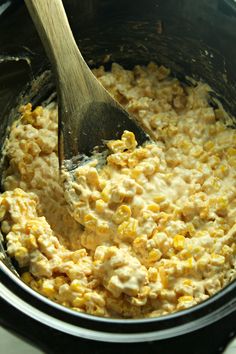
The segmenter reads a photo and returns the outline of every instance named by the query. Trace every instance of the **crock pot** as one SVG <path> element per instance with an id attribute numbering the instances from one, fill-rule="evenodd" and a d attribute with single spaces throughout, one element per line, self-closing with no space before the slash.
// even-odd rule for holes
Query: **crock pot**
<path id="1" fill-rule="evenodd" d="M 74 35 L 87 62 L 92 67 L 102 64 L 109 68 L 110 63 L 115 61 L 129 68 L 136 64 L 146 64 L 151 60 L 165 65 L 171 69 L 174 75 L 184 81 L 191 82 L 190 77 L 207 82 L 213 89 L 212 104 L 216 104 L 215 98 L 219 99 L 229 113 L 236 116 L 236 4 L 234 0 L 118 0 L 65 0 L 64 3 Z M 177 353 L 208 354 L 220 353 L 236 331 L 236 285 L 235 281 L 207 300 L 189 309 L 157 318 L 134 320 L 101 318 L 76 312 L 55 303 L 35 292 L 20 280 L 17 271 L 17 265 L 6 256 L 4 249 L 4 240 L 0 241 L 1 254 L 0 269 L 0 323 L 23 337 L 32 341 L 48 353 L 69 353 L 77 350 L 84 353 L 150 353 L 173 354 Z M 35 104 L 51 97 L 55 89 L 49 63 L 34 27 L 23 2 L 19 0 L 0 1 L 0 143 L 1 147 L 7 134 L 7 128 L 12 121 L 18 103 L 30 100 Z M 4 167 L 1 163 L 0 174 Z"/>

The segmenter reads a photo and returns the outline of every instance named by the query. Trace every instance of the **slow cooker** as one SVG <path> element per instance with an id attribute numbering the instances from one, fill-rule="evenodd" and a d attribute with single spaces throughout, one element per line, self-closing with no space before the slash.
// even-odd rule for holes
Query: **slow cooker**
<path id="1" fill-rule="evenodd" d="M 64 0 L 64 5 L 76 40 L 87 63 L 92 67 L 102 64 L 109 68 L 110 63 L 116 61 L 128 69 L 137 64 L 147 64 L 150 60 L 163 64 L 171 69 L 173 74 L 181 80 L 190 83 L 192 78 L 205 81 L 213 88 L 212 105 L 216 104 L 215 99 L 219 100 L 230 114 L 236 116 L 236 4 L 234 0 L 118 0 Z M 17 272 L 17 265 L 9 259 L 5 253 L 4 239 L 0 240 L 1 257 L 0 264 L 0 324 L 35 344 L 48 353 L 68 353 L 76 351 L 83 353 L 116 353 L 205 354 L 221 353 L 236 331 L 236 280 L 218 293 L 207 300 L 189 309 L 157 318 L 135 320 L 102 318 L 75 312 L 49 300 L 34 291 L 21 281 Z M 17 0 L 2 0 L 0 4 L 0 110 L 1 114 L 0 143 L 2 145 L 19 103 L 30 99 L 35 104 L 54 97 L 55 88 L 54 81 L 46 55 L 23 1 Z M 0 174 L 5 165 L 2 161 L 0 169 Z"/>

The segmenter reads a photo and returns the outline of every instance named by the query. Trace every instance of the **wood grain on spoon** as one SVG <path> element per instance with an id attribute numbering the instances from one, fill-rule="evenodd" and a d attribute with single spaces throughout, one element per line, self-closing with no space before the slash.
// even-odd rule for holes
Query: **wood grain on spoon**
<path id="1" fill-rule="evenodd" d="M 59 116 L 59 155 L 60 161 L 73 159 L 73 157 L 79 154 L 84 154 L 89 155 L 95 146 L 101 145 L 103 140 L 118 139 L 125 129 L 130 130 L 134 132 L 139 143 L 143 143 L 147 139 L 146 135 L 133 119 L 130 119 L 127 113 L 110 95 L 103 87 L 95 77 L 84 60 L 78 48 L 69 25 L 65 11 L 61 0 L 24 0 L 27 7 L 44 46 L 51 63 L 56 78 L 58 98 Z"/>

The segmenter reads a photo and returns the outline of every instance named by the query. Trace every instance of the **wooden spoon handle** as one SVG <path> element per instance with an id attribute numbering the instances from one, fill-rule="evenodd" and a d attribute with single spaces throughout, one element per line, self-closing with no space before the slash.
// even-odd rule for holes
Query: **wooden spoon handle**
<path id="1" fill-rule="evenodd" d="M 93 75 L 84 60 L 77 46 L 70 28 L 66 14 L 61 0 L 25 0 L 25 3 L 29 11 L 40 36 L 43 44 L 51 62 L 53 68 L 56 72 L 56 77 L 58 81 L 58 92 L 61 96 L 59 100 L 62 105 L 73 104 L 73 98 L 75 98 L 75 104 L 78 105 L 78 101 L 83 102 L 91 97 L 90 88 L 90 82 L 95 79 Z M 76 98 L 72 95 L 76 93 Z"/>

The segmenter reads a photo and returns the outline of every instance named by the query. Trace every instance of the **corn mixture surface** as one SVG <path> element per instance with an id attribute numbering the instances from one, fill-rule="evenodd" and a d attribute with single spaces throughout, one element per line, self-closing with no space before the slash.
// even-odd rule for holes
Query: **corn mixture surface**
<path id="1" fill-rule="evenodd" d="M 176 79 L 170 78 L 168 69 L 151 63 L 146 67 L 136 66 L 131 72 L 114 63 L 110 72 L 105 72 L 103 66 L 93 72 L 116 99 L 150 132 L 156 141 L 138 147 L 133 132 L 125 131 L 119 140 L 107 142 L 109 153 L 105 166 L 97 169 L 97 159 L 76 169 L 73 178 L 66 173 L 60 178 L 57 153 L 57 105 L 53 103 L 46 107 L 36 107 L 33 111 L 30 103 L 21 108 L 20 117 L 12 126 L 4 149 L 9 162 L 3 181 L 5 191 L 0 197 L 0 210 L 1 230 L 6 237 L 8 254 L 17 260 L 19 267 L 24 269 L 21 279 L 38 292 L 63 305 L 80 311 L 99 316 L 133 318 L 154 317 L 190 307 L 216 293 L 236 277 L 236 130 L 226 126 L 222 109 L 212 109 L 208 102 L 208 86 L 200 83 L 193 87 L 185 87 Z M 67 190 L 63 188 L 63 179 L 67 179 Z"/>

